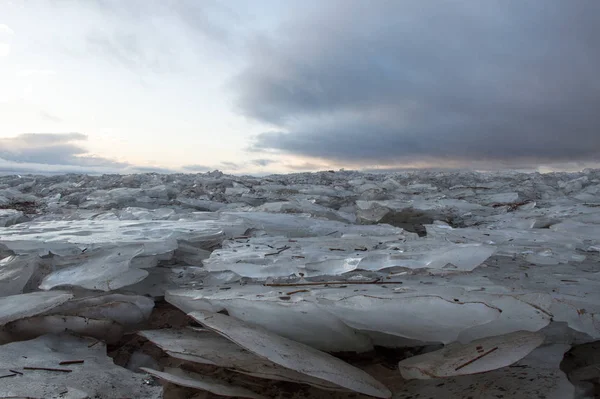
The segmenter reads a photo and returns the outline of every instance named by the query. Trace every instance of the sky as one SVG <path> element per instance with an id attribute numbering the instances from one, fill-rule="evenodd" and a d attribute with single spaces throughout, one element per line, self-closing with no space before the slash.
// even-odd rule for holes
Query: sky
<path id="1" fill-rule="evenodd" d="M 574 170 L 600 166 L 600 23 L 600 2 L 591 0 L 445 0 L 325 0 L 228 0 L 0 0 L 0 172 L 49 172 L 120 173 L 181 171 L 195 173 L 218 169 L 232 174 L 264 174 L 332 169 L 387 170 L 423 168 L 558 170 Z"/>

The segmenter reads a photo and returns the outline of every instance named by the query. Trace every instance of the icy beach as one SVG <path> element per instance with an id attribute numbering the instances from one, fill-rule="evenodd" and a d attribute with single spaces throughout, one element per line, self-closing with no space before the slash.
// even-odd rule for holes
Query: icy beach
<path id="1" fill-rule="evenodd" d="M 527 174 L 523 173 L 423 172 L 372 174 L 344 171 L 249 177 L 225 175 L 217 171 L 204 174 L 17 176 L 0 176 L 0 398 L 198 398 L 220 397 L 273 398 L 510 398 L 583 399 L 600 395 L 600 169 L 576 173 Z"/>

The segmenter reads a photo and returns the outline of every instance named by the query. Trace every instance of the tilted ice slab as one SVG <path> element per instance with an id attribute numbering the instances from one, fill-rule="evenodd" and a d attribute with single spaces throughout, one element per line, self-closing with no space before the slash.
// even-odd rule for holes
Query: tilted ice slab
<path id="1" fill-rule="evenodd" d="M 265 399 L 265 397 L 257 394 L 247 389 L 233 385 L 211 377 L 192 372 L 186 371 L 181 369 L 168 367 L 163 372 L 145 367 L 141 367 L 142 370 L 153 376 L 174 384 L 186 387 L 207 391 L 221 396 L 260 399 Z"/>
<path id="2" fill-rule="evenodd" d="M 375 332 L 421 341 L 449 343 L 458 340 L 464 344 L 474 340 L 523 330 L 534 332 L 543 329 L 553 320 L 566 322 L 572 329 L 594 337 L 600 337 L 600 326 L 597 321 L 600 310 L 596 293 L 600 290 L 600 275 L 569 265 L 533 266 L 523 267 L 517 262 L 492 264 L 467 274 L 416 275 L 385 276 L 375 285 L 371 279 L 359 280 L 345 276 L 337 277 L 338 283 L 328 284 L 332 279 L 290 282 L 287 278 L 280 284 L 275 280 L 268 280 L 267 285 L 249 284 L 241 286 L 234 284 L 198 289 L 171 290 L 166 293 L 166 300 L 185 311 L 202 310 L 219 311 L 224 310 L 237 317 L 298 341 L 326 350 L 357 350 L 358 342 L 335 327 L 338 323 L 375 338 Z M 321 338 L 330 335 L 333 330 L 341 339 L 333 342 Z M 315 334 L 309 333 L 302 328 L 310 325 Z"/>
<path id="3" fill-rule="evenodd" d="M 176 220 L 179 218 L 174 209 L 167 208 L 149 209 L 133 207 L 128 207 L 118 212 L 118 216 L 119 220 Z"/>
<path id="4" fill-rule="evenodd" d="M 523 399 L 539 398 L 552 399 L 575 399 L 575 389 L 560 368 L 560 364 L 563 359 L 564 353 L 569 349 L 570 345 L 551 345 L 537 348 L 516 364 L 484 373 L 439 379 L 423 380 L 412 380 L 402 385 L 401 389 L 396 392 L 394 397 L 400 399 L 411 399 L 416 397 L 429 398 L 462 399 L 469 397 L 478 398 L 500 398 Z"/>
<path id="5" fill-rule="evenodd" d="M 339 237 L 345 234 L 361 234 L 367 236 L 387 236 L 403 234 L 403 230 L 399 228 L 387 225 L 371 226 L 362 226 L 342 223 L 342 222 L 314 218 L 307 214 L 278 214 L 262 212 L 223 212 L 222 215 L 226 218 L 242 219 L 249 225 L 248 227 L 263 231 L 267 234 L 273 236 L 284 236 L 289 238 L 302 237 L 334 236 Z"/>
<path id="6" fill-rule="evenodd" d="M 168 329 L 142 331 L 138 333 L 159 347 L 172 357 L 197 363 L 212 365 L 229 369 L 236 372 L 260 378 L 283 381 L 288 381 L 312 385 L 322 389 L 331 390 L 343 390 L 339 386 L 278 365 L 266 359 L 256 355 L 239 346 L 231 341 L 211 331 L 195 331 L 189 328 L 181 330 Z"/>
<path id="7" fill-rule="evenodd" d="M 11 343 L 0 346 L 0 362 L 3 368 L 21 372 L 11 377 L 3 378 L 1 391 L 4 397 L 71 398 L 137 398 L 158 399 L 162 397 L 162 387 L 149 385 L 145 381 L 146 377 L 115 365 L 110 357 L 106 356 L 106 347 L 103 343 L 66 334 L 60 335 L 45 335 L 33 340 Z M 39 367 L 70 370 L 70 372 L 56 372 L 40 370 L 26 370 L 25 367 Z M 64 366 L 58 365 L 61 361 L 83 360 L 83 363 Z"/>
<path id="8" fill-rule="evenodd" d="M 144 250 L 140 255 L 156 255 L 177 249 L 177 241 L 182 239 L 196 243 L 221 241 L 224 237 L 233 237 L 241 234 L 247 229 L 241 222 L 232 219 L 226 220 L 206 219 L 208 220 L 178 221 L 160 221 L 156 220 L 142 221 L 96 220 L 83 220 L 24 223 L 6 228 L 0 228 L 0 241 L 9 248 L 18 253 L 36 253 L 45 254 L 50 251 L 56 254 L 66 253 L 70 254 L 75 249 L 83 250 L 85 248 L 91 249 L 118 244 L 122 246 L 143 244 Z"/>
<path id="9" fill-rule="evenodd" d="M 184 290 L 168 291 L 165 296 L 166 300 L 186 312 L 194 310 L 209 310 L 214 312 L 226 310 L 250 323 L 310 345 L 328 350 L 356 350 L 364 347 L 364 339 L 361 334 L 351 333 L 353 329 L 367 334 L 373 331 L 420 341 L 449 343 L 457 340 L 460 333 L 472 327 L 490 323 L 501 316 L 501 310 L 487 303 L 479 297 L 472 298 L 467 295 L 457 296 L 458 289 L 450 290 L 435 286 L 428 291 L 422 284 L 419 292 L 401 292 L 387 286 L 359 285 L 320 287 L 274 287 L 250 285 L 233 290 L 222 290 L 218 288 L 205 288 L 201 290 Z M 339 340 L 327 339 L 333 331 Z M 303 326 L 311 326 L 310 331 L 303 330 Z"/>
<path id="10" fill-rule="evenodd" d="M 12 209 L 0 209 L 0 227 L 5 227 L 13 225 L 17 223 L 24 218 L 23 212 Z"/>
<path id="11" fill-rule="evenodd" d="M 47 290 L 61 286 L 77 286 L 92 290 L 111 291 L 129 285 L 134 284 L 144 279 L 149 273 L 143 269 L 129 268 L 133 258 L 143 253 L 145 249 L 143 245 L 131 246 L 98 251 L 90 258 L 85 260 L 80 264 L 61 269 L 54 272 L 45 277 L 40 285 L 40 289 Z"/>
<path id="12" fill-rule="evenodd" d="M 308 200 L 300 200 L 272 202 L 266 203 L 253 209 L 253 212 L 285 213 L 290 213 L 309 214 L 314 217 L 316 217 L 343 222 L 351 222 L 354 220 L 350 216 L 321 205 L 316 204 Z"/>
<path id="13" fill-rule="evenodd" d="M 4 340 L 15 341 L 30 340 L 46 334 L 54 333 L 55 334 L 67 331 L 83 336 L 92 337 L 110 343 L 116 343 L 122 336 L 124 331 L 121 325 L 111 320 L 105 319 L 98 319 L 76 316 L 52 315 L 54 316 L 36 316 L 24 319 L 16 320 L 4 326 L 3 331 L 9 337 Z"/>
<path id="14" fill-rule="evenodd" d="M 20 256 L 12 255 L 0 260 L 0 297 L 12 295 L 21 294 L 24 288 L 35 271 L 37 259 L 33 256 L 26 255 Z"/>
<path id="15" fill-rule="evenodd" d="M 476 340 L 464 345 L 456 343 L 451 344 L 439 350 L 405 359 L 399 363 L 400 372 L 405 379 L 425 379 L 451 377 L 468 374 L 474 374 L 493 370 L 505 367 L 516 362 L 524 357 L 544 342 L 544 335 L 537 333 L 525 332 L 521 331 L 503 335 Z"/>
<path id="16" fill-rule="evenodd" d="M 187 290 L 167 291 L 165 298 L 172 304 L 187 313 L 196 310 L 219 311 L 227 308 L 231 315 L 255 326 L 261 326 L 279 335 L 311 346 L 318 349 L 330 352 L 349 351 L 363 352 L 373 349 L 370 339 L 365 335 L 347 325 L 334 315 L 321 309 L 315 303 L 307 302 L 288 303 L 284 300 L 274 301 L 254 301 L 243 298 L 238 299 L 234 298 L 223 300 L 203 300 L 198 296 L 201 291 Z"/>
<path id="17" fill-rule="evenodd" d="M 223 248 L 214 251 L 204 264 L 208 271 L 221 271 L 230 270 L 240 275 L 254 278 L 286 276 L 291 274 L 302 273 L 306 276 L 325 275 L 337 275 L 358 269 L 374 271 L 394 267 L 400 267 L 412 269 L 442 269 L 448 266 L 448 270 L 469 271 L 480 265 L 495 252 L 495 247 L 478 243 L 466 244 L 455 244 L 439 240 L 428 240 L 422 239 L 407 241 L 405 236 L 375 237 L 370 236 L 346 235 L 342 238 L 328 237 L 315 237 L 291 239 L 280 237 L 261 237 L 224 242 Z"/>
<path id="18" fill-rule="evenodd" d="M 481 291 L 479 295 L 472 293 L 469 295 L 472 300 L 480 300 L 502 311 L 498 318 L 488 323 L 471 327 L 463 331 L 459 335 L 458 340 L 463 343 L 496 335 L 508 334 L 523 330 L 534 332 L 543 329 L 551 322 L 553 315 L 540 306 L 542 303 L 550 305 L 552 298 L 549 294 L 537 293 L 525 294 L 502 292 L 495 293 L 489 291 L 485 295 Z M 484 287 L 488 290 L 493 291 L 494 287 Z"/>
<path id="19" fill-rule="evenodd" d="M 230 312 L 229 314 L 252 325 L 266 327 L 277 334 L 328 352 L 350 351 L 362 352 L 371 350 L 373 346 L 368 336 L 350 327 L 339 318 L 321 308 L 317 304 L 308 302 L 299 302 L 289 305 L 283 300 L 277 302 L 269 301 L 249 301 L 242 299 L 233 299 L 223 303 Z"/>
<path id="20" fill-rule="evenodd" d="M 594 243 L 600 243 L 600 225 L 596 224 L 591 224 L 572 221 L 566 221 L 561 223 L 553 225 L 550 228 L 552 231 L 566 235 L 579 237 L 583 239 L 596 241 Z"/>
<path id="21" fill-rule="evenodd" d="M 335 315 L 349 326 L 362 331 L 375 331 L 420 341 L 449 343 L 455 341 L 462 331 L 470 327 L 488 323 L 500 316 L 499 310 L 483 302 L 457 301 L 433 294 L 429 295 L 399 296 L 387 295 L 379 296 L 374 291 L 366 295 L 356 295 L 346 298 L 332 301 L 328 301 L 324 298 L 319 301 L 321 308 Z"/>
<path id="22" fill-rule="evenodd" d="M 139 295 L 129 295 L 117 293 L 98 294 L 96 293 L 88 293 L 74 298 L 52 309 L 44 314 L 48 315 L 71 316 L 80 316 L 95 319 L 105 319 L 113 321 L 125 327 L 134 327 L 142 323 L 148 319 L 154 307 L 154 301 L 150 298 Z"/>
<path id="23" fill-rule="evenodd" d="M 47 311 L 67 301 L 73 297 L 73 294 L 63 291 L 50 291 L 48 292 L 36 292 L 25 294 L 13 295 L 0 298 L 0 326 L 15 320 L 33 316 Z"/>
<path id="24" fill-rule="evenodd" d="M 128 292 L 155 298 L 163 297 L 166 291 L 185 287 L 190 288 L 200 287 L 204 285 L 215 285 L 236 282 L 242 278 L 233 272 L 208 273 L 202 266 L 178 266 L 176 267 L 159 267 L 148 269 L 149 276 L 140 282 L 136 284 L 128 286 L 124 289 Z"/>
<path id="25" fill-rule="evenodd" d="M 313 377 L 325 380 L 354 391 L 381 398 L 388 398 L 392 396 L 388 388 L 363 371 L 344 362 L 339 359 L 310 347 L 279 336 L 261 328 L 251 326 L 235 318 L 216 313 L 198 311 L 188 314 L 193 318 L 207 327 L 252 352 L 284 367 L 296 370 Z"/>
<path id="26" fill-rule="evenodd" d="M 159 259 L 182 256 L 192 261 L 202 257 L 203 246 L 209 248 L 221 242 L 224 238 L 242 233 L 246 228 L 241 222 L 230 220 L 219 220 L 213 217 L 208 217 L 203 220 L 177 221 L 161 221 L 127 222 L 115 220 L 67 221 L 28 223 L 18 227 L 0 229 L 0 238 L 8 248 L 18 253 L 44 255 L 50 252 L 58 256 L 54 256 L 52 262 L 56 270 L 44 277 L 39 288 L 46 290 L 61 286 L 75 286 L 95 290 L 109 291 L 138 283 L 147 277 L 149 273 L 145 269 L 157 265 Z M 17 280 L 25 283 L 30 266 L 24 265 L 21 271 L 15 268 L 16 257 L 5 260 L 6 265 L 0 265 L 0 288 L 4 285 L 4 281 Z M 9 293 L 14 293 L 16 288 L 11 287 Z M 180 245 L 183 249 L 175 254 Z"/>
<path id="27" fill-rule="evenodd" d="M 595 339 L 600 339 L 600 322 L 598 316 L 600 313 L 600 304 L 597 299 L 598 291 L 588 293 L 589 296 L 581 296 L 558 294 L 552 294 L 550 302 L 533 297 L 528 301 L 554 317 L 553 320 L 557 322 L 566 322 L 571 329 L 584 333 Z"/>
<path id="28" fill-rule="evenodd" d="M 546 229 L 505 229 L 497 230 L 485 228 L 468 228 L 454 229 L 448 226 L 440 225 L 426 225 L 428 236 L 439 239 L 445 239 L 451 242 L 460 243 L 477 242 L 495 246 L 499 255 L 512 257 L 517 256 L 524 258 L 530 263 L 542 265 L 575 262 L 580 262 L 586 259 L 586 255 L 577 250 L 589 248 L 589 244 L 585 244 L 582 237 L 575 235 L 561 233 Z"/>
<path id="29" fill-rule="evenodd" d="M 409 200 L 355 201 L 359 210 L 364 211 L 375 208 L 384 208 L 390 211 L 399 212 L 411 209 L 419 211 L 428 211 L 433 213 L 438 212 L 445 212 L 450 210 L 454 213 L 460 214 L 482 209 L 482 206 L 477 204 L 471 203 L 467 201 L 456 199 L 444 199 L 430 200 L 417 199 L 413 200 Z"/>

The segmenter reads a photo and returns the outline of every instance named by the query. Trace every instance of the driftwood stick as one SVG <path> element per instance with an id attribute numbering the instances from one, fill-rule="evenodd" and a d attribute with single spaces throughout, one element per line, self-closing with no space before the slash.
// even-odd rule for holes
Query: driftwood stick
<path id="1" fill-rule="evenodd" d="M 271 253 L 268 253 L 264 255 L 265 257 L 268 256 L 277 255 L 288 249 L 292 248 L 288 246 L 285 246 L 279 249 L 275 252 Z"/>
<path id="2" fill-rule="evenodd" d="M 374 284 L 378 285 L 395 284 L 401 284 L 404 282 L 398 281 L 393 281 L 389 282 L 377 280 L 372 281 L 368 281 L 364 282 L 358 281 L 342 281 L 320 282 L 315 282 L 293 283 L 265 283 L 264 286 L 281 287 L 307 286 L 328 285 L 355 285 Z"/>
<path id="3" fill-rule="evenodd" d="M 497 350 L 498 348 L 499 347 L 495 347 L 491 349 L 474 358 L 455 368 L 455 371 L 457 371 L 467 366 L 484 357 Z"/>
<path id="4" fill-rule="evenodd" d="M 299 289 L 301 290 L 297 290 L 286 293 L 286 295 L 290 296 L 291 295 L 298 293 L 306 292 L 310 292 L 309 290 L 305 289 Z"/>
<path id="5" fill-rule="evenodd" d="M 69 369 L 67 369 L 49 368 L 41 367 L 23 367 L 24 370 L 29 370 L 48 371 L 60 372 L 69 373 L 73 371 Z"/>
<path id="6" fill-rule="evenodd" d="M 68 361 L 62 361 L 58 364 L 61 365 L 66 365 L 79 364 L 83 364 L 84 362 L 84 360 L 70 360 Z"/>

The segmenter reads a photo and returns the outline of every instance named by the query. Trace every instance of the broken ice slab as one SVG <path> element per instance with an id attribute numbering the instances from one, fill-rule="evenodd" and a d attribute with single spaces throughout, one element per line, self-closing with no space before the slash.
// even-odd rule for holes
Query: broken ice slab
<path id="1" fill-rule="evenodd" d="M 180 221 L 164 220 L 136 221 L 104 220 L 85 220 L 33 222 L 23 223 L 6 228 L 0 228 L 0 241 L 10 249 L 18 253 L 37 253 L 44 255 L 50 251 L 55 254 L 70 253 L 76 249 L 82 250 L 86 248 L 90 250 L 107 246 L 113 246 L 117 243 L 122 246 L 135 245 L 143 245 L 144 251 L 140 254 L 145 256 L 161 254 L 178 249 L 177 241 L 183 239 L 200 247 L 204 244 L 212 245 L 216 242 L 220 243 L 224 238 L 238 236 L 242 234 L 248 228 L 239 220 L 230 219 L 224 220 L 207 219 L 205 220 L 188 220 Z"/>
<path id="2" fill-rule="evenodd" d="M 231 311 L 230 315 L 238 318 L 252 325 L 262 326 L 282 336 L 305 344 L 318 349 L 329 352 L 340 352 L 345 351 L 364 352 L 372 350 L 374 344 L 368 334 L 350 326 L 341 318 L 326 311 L 321 304 L 308 301 L 299 301 L 291 305 L 286 304 L 285 294 L 277 301 L 249 301 L 242 298 L 225 302 L 227 308 Z M 281 320 L 279 325 L 277 319 Z"/>
<path id="3" fill-rule="evenodd" d="M 119 208 L 136 206 L 149 207 L 156 206 L 159 199 L 150 197 L 147 192 L 138 188 L 118 187 L 108 190 L 98 190 L 91 193 L 85 198 L 85 202 L 81 203 L 79 207 L 84 209 L 107 208 Z M 168 203 L 168 199 L 164 199 L 163 202 Z"/>
<path id="4" fill-rule="evenodd" d="M 297 182 L 292 182 L 292 184 L 271 184 L 273 183 L 263 181 L 253 187 L 256 190 L 264 193 L 270 197 L 275 196 L 283 196 L 287 197 L 296 194 L 303 194 L 314 197 L 316 196 L 339 197 L 347 197 L 353 195 L 353 192 L 339 187 L 333 187 L 329 184 L 325 185 L 314 184 L 314 182 L 306 182 L 309 184 L 304 184 Z"/>
<path id="5" fill-rule="evenodd" d="M 67 331 L 83 336 L 92 337 L 110 344 L 118 341 L 122 336 L 124 331 L 121 325 L 111 320 L 103 319 L 95 319 L 84 317 L 59 315 L 61 316 L 36 316 L 14 321 L 5 325 L 3 331 L 11 337 L 10 341 L 20 341 L 33 339 L 46 334 L 55 333 L 61 333 Z"/>
<path id="6" fill-rule="evenodd" d="M 596 224 L 590 224 L 578 222 L 570 221 L 564 221 L 564 222 L 552 225 L 550 228 L 552 231 L 566 235 L 571 236 L 579 237 L 583 239 L 595 241 L 596 244 L 600 243 L 600 225 Z"/>
<path id="7" fill-rule="evenodd" d="M 151 375 L 165 381 L 178 385 L 210 392 L 216 395 L 222 396 L 259 399 L 264 399 L 265 397 L 244 388 L 230 384 L 225 381 L 177 368 L 167 367 L 163 372 L 145 367 L 140 368 Z"/>
<path id="8" fill-rule="evenodd" d="M 186 205 L 192 208 L 196 209 L 200 211 L 206 211 L 215 212 L 226 206 L 226 204 L 221 202 L 213 201 L 205 199 L 192 198 L 182 197 L 178 197 L 177 201 L 184 205 Z"/>
<path id="9" fill-rule="evenodd" d="M 338 275 L 358 269 L 365 270 L 378 270 L 395 267 L 415 269 L 445 269 L 449 271 L 470 271 L 481 264 L 495 252 L 495 247 L 478 243 L 464 244 L 455 244 L 440 240 L 418 240 L 406 241 L 404 236 L 377 237 L 369 236 L 347 235 L 341 238 L 331 237 L 308 237 L 291 240 L 283 237 L 258 237 L 224 242 L 222 249 L 216 249 L 204 263 L 208 271 L 222 271 L 229 270 L 243 276 L 257 278 L 274 277 L 302 273 L 306 276 L 329 275 Z"/>
<path id="10" fill-rule="evenodd" d="M 17 210 L 11 209 L 0 209 L 0 227 L 7 227 L 15 224 L 20 221 L 24 220 L 24 216 L 23 212 Z"/>
<path id="11" fill-rule="evenodd" d="M 32 276 L 37 266 L 38 259 L 34 256 L 23 255 L 23 256 L 12 255 L 0 260 L 0 297 L 19 294 L 23 293 L 23 288 L 25 287 Z"/>
<path id="12" fill-rule="evenodd" d="M 124 290 L 128 292 L 153 298 L 160 298 L 164 296 L 165 291 L 186 287 L 191 288 L 200 287 L 205 284 L 208 285 L 217 285 L 223 283 L 238 281 L 241 277 L 231 272 L 213 273 L 208 273 L 204 268 L 196 266 L 181 266 L 179 267 L 159 267 L 148 269 L 149 274 L 148 277 L 136 284 L 127 286 Z"/>
<path id="13" fill-rule="evenodd" d="M 433 276 L 427 278 L 420 276 L 412 280 L 406 279 L 402 285 L 390 283 L 374 284 L 352 284 L 360 281 L 351 281 L 328 285 L 327 281 L 309 286 L 273 283 L 269 286 L 250 284 L 229 289 L 221 289 L 226 287 L 205 287 L 200 290 L 186 289 L 167 291 L 165 295 L 166 300 L 183 311 L 206 310 L 216 312 L 225 311 L 251 324 L 257 325 L 281 335 L 326 351 L 360 351 L 366 349 L 364 335 L 376 338 L 382 333 L 415 341 L 451 343 L 458 339 L 462 342 L 522 330 L 537 331 L 547 326 L 553 316 L 550 311 L 543 308 L 545 302 L 551 304 L 551 296 L 542 293 L 532 294 L 532 299 L 523 294 L 513 293 L 505 287 L 495 285 L 487 279 L 478 279 L 466 274 L 455 280 Z"/>
<path id="14" fill-rule="evenodd" d="M 598 293 L 600 289 L 600 274 L 591 270 L 585 270 L 590 267 L 589 263 L 584 267 L 568 264 L 562 265 L 534 266 L 528 268 L 526 277 L 521 279 L 506 270 L 497 269 L 498 276 L 490 275 L 495 281 L 499 281 L 514 291 L 520 290 L 520 294 L 514 296 L 518 299 L 535 307 L 542 314 L 546 314 L 554 320 L 567 322 L 570 328 L 587 334 L 591 337 L 600 338 L 600 324 L 597 316 L 600 312 L 600 304 L 598 300 Z"/>
<path id="15" fill-rule="evenodd" d="M 600 194 L 600 184 L 596 184 L 587 187 L 576 195 L 573 197 L 579 200 L 584 201 L 587 203 L 595 204 L 599 204 L 600 200 L 599 198 Z"/>
<path id="16" fill-rule="evenodd" d="M 479 195 L 475 201 L 479 203 L 487 206 L 492 205 L 499 205 L 515 203 L 519 201 L 519 194 L 515 192 L 507 192 L 505 193 L 499 193 L 487 195 Z"/>
<path id="17" fill-rule="evenodd" d="M 194 319 L 210 329 L 231 340 L 237 344 L 254 353 L 284 367 L 298 371 L 313 377 L 325 380 L 354 391 L 381 398 L 390 398 L 392 395 L 388 388 L 363 371 L 352 366 L 332 356 L 308 346 L 279 336 L 261 328 L 251 326 L 235 318 L 216 313 L 198 311 L 188 314 Z"/>
<path id="18" fill-rule="evenodd" d="M 33 316 L 47 311 L 67 301 L 73 297 L 71 293 L 63 291 L 51 291 L 47 292 L 38 292 L 0 297 L 0 326 L 15 320 Z"/>
<path id="19" fill-rule="evenodd" d="M 423 380 L 412 380 L 402 385 L 401 390 L 395 392 L 395 398 L 402 399 L 409 399 L 417 397 L 429 398 L 462 399 L 469 397 L 478 398 L 500 398 L 523 399 L 539 398 L 550 399 L 575 399 L 575 389 L 560 368 L 560 364 L 566 351 L 571 347 L 567 345 L 552 345 L 537 348 L 524 358 L 515 364 L 495 370 L 484 373 L 439 379 Z"/>
<path id="20" fill-rule="evenodd" d="M 243 186 L 239 186 L 237 187 L 227 187 L 225 190 L 225 194 L 228 195 L 235 196 L 245 194 L 250 192 L 251 190 L 248 188 Z"/>
<path id="21" fill-rule="evenodd" d="M 23 203 L 30 202 L 34 203 L 39 199 L 34 195 L 30 194 L 26 194 L 20 191 L 16 188 L 7 188 L 3 189 L 0 189 L 0 198 L 4 198 L 9 201 L 7 205 L 11 203 Z"/>
<path id="22" fill-rule="evenodd" d="M 343 214 L 330 208 L 316 204 L 313 202 L 305 199 L 303 200 L 295 200 L 275 202 L 269 202 L 255 208 L 253 211 L 258 212 L 281 213 L 309 214 L 314 217 L 343 222 L 347 223 L 354 221 L 350 218 Z"/>
<path id="23" fill-rule="evenodd" d="M 370 209 L 383 208 L 393 212 L 399 212 L 411 210 L 415 212 L 420 212 L 430 216 L 450 214 L 460 215 L 469 212 L 476 211 L 482 209 L 481 205 L 475 204 L 464 200 L 447 198 L 431 200 L 416 199 L 373 201 L 356 201 L 357 206 L 360 211 L 366 211 Z"/>
<path id="24" fill-rule="evenodd" d="M 133 207 L 130 207 L 123 209 L 118 212 L 118 218 L 121 220 L 173 220 L 177 218 L 176 213 L 174 209 L 168 208 L 149 209 Z"/>
<path id="25" fill-rule="evenodd" d="M 92 290 L 111 291 L 125 286 L 134 284 L 142 280 L 148 275 L 148 271 L 129 267 L 133 258 L 143 253 L 144 249 L 144 245 L 133 245 L 126 247 L 120 247 L 97 251 L 90 257 L 80 264 L 61 269 L 54 272 L 45 277 L 40 285 L 40 289 L 47 290 L 61 286 L 76 286 Z"/>
<path id="26" fill-rule="evenodd" d="M 379 251 L 366 255 L 358 264 L 356 268 L 366 270 L 380 270 L 384 268 L 399 267 L 414 269 L 445 269 L 449 271 L 471 271 L 481 264 L 495 253 L 496 249 L 492 246 L 477 243 L 463 244 L 455 244 L 431 240 L 415 240 L 396 246 L 399 250 L 387 253 Z"/>
<path id="27" fill-rule="evenodd" d="M 422 379 L 441 378 L 485 372 L 508 366 L 523 358 L 544 342 L 544 335 L 537 333 L 520 331 L 508 334 L 476 340 L 466 344 L 453 343 L 439 350 L 416 356 L 403 360 L 399 364 L 400 372 L 405 379 Z"/>
<path id="28" fill-rule="evenodd" d="M 266 359 L 249 352 L 231 341 L 211 331 L 197 331 L 197 329 L 185 329 L 181 330 L 169 329 L 142 331 L 138 333 L 159 347 L 172 357 L 192 362 L 212 365 L 229 369 L 233 371 L 259 378 L 307 384 L 326 390 L 343 390 L 338 386 L 330 383 L 307 375 L 297 371 L 280 366 Z"/>
<path id="29" fill-rule="evenodd" d="M 286 300 L 274 301 L 253 301 L 235 298 L 222 303 L 228 310 L 230 316 L 235 317 L 253 326 L 261 326 L 281 336 L 310 346 L 317 349 L 329 352 L 340 352 L 344 351 L 365 352 L 373 349 L 373 344 L 368 336 L 350 327 L 337 317 L 322 309 L 315 303 L 311 303 L 307 301 L 300 301 L 288 305 Z"/>
<path id="30" fill-rule="evenodd" d="M 248 227 L 264 231 L 266 234 L 274 236 L 284 236 L 289 238 L 300 237 L 308 237 L 329 236 L 340 237 L 346 234 L 361 234 L 367 236 L 386 236 L 399 235 L 403 233 L 402 229 L 388 225 L 368 226 L 361 226 L 334 221 L 314 218 L 306 214 L 277 214 L 262 212 L 222 212 L 224 218 L 242 219 L 249 225 Z"/>
<path id="31" fill-rule="evenodd" d="M 514 293 L 510 294 L 501 292 L 496 294 L 489 291 L 484 295 L 477 296 L 474 292 L 470 294 L 471 300 L 476 300 L 478 298 L 491 306 L 501 310 L 500 316 L 496 319 L 488 323 L 474 326 L 461 332 L 458 339 L 461 343 L 467 343 L 477 339 L 516 332 L 522 330 L 533 332 L 538 331 L 546 327 L 551 321 L 553 316 L 549 309 L 552 299 L 550 295 L 543 293 L 520 294 Z M 488 290 L 494 289 L 488 286 Z"/>
<path id="32" fill-rule="evenodd" d="M 162 387 L 146 384 L 146 377 L 115 365 L 111 358 L 107 356 L 105 344 L 94 340 L 75 337 L 67 334 L 54 335 L 49 334 L 32 340 L 11 343 L 0 346 L 0 362 L 3 368 L 19 371 L 22 375 L 2 379 L 2 396 L 9 397 L 59 398 L 68 393 L 79 392 L 78 398 L 123 398 L 127 397 L 134 398 L 157 399 L 162 398 Z M 67 366 L 60 366 L 61 361 L 83 360 L 84 362 Z"/>
<path id="33" fill-rule="evenodd" d="M 553 320 L 560 322 L 567 322 L 569 327 L 577 331 L 582 332 L 587 334 L 595 339 L 600 339 L 600 320 L 597 318 L 600 313 L 600 304 L 597 299 L 598 291 L 593 292 L 589 292 L 587 297 L 581 297 L 570 295 L 561 295 L 559 294 L 553 295 L 552 303 L 550 307 L 550 311 L 554 316 Z"/>
<path id="34" fill-rule="evenodd" d="M 90 293 L 78 296 L 52 309 L 44 314 L 48 315 L 71 316 L 79 316 L 94 319 L 105 319 L 113 321 L 125 327 L 134 327 L 142 323 L 148 319 L 154 307 L 154 301 L 150 298 L 139 295 L 131 295 L 116 293 L 102 294 Z"/>
<path id="35" fill-rule="evenodd" d="M 580 262 L 586 259 L 586 256 L 581 254 L 581 250 L 590 246 L 585 244 L 583 238 L 571 234 L 567 235 L 547 229 L 517 229 L 509 228 L 496 230 L 487 228 L 468 228 L 454 229 L 447 226 L 434 224 L 426 226 L 428 238 L 444 239 L 450 242 L 459 243 L 477 242 L 495 246 L 497 250 L 496 254 L 502 256 L 528 258 L 532 263 L 549 264 L 576 262 Z"/>
<path id="36" fill-rule="evenodd" d="M 336 316 L 351 327 L 364 332 L 373 331 L 394 335 L 425 342 L 434 342 L 449 343 L 455 341 L 461 332 L 471 327 L 491 322 L 500 316 L 499 310 L 483 302 L 467 300 L 457 301 L 433 295 L 413 296 L 403 296 L 390 293 L 379 296 L 372 291 L 363 295 L 357 294 L 336 300 L 328 300 L 324 298 L 319 301 L 320 307 Z"/>

